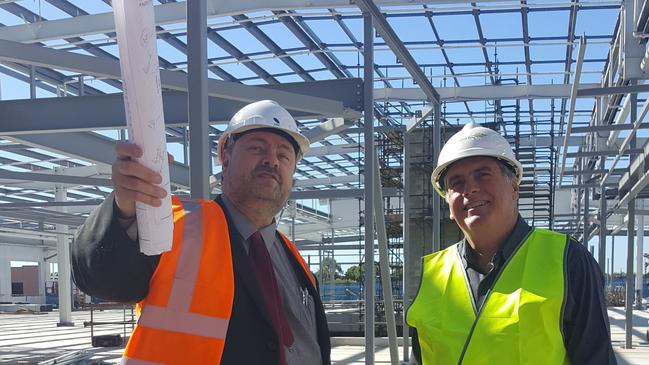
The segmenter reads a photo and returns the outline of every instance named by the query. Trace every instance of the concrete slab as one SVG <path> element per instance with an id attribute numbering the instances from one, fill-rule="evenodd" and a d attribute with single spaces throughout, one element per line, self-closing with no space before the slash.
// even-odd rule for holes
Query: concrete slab
<path id="1" fill-rule="evenodd" d="M 649 364 L 649 343 L 646 337 L 646 333 L 648 329 L 649 311 L 645 310 L 643 311 L 633 310 L 634 314 L 632 336 L 632 349 L 624 349 L 626 336 L 625 325 L 625 311 L 623 307 L 610 307 L 608 311 L 611 325 L 611 332 L 612 342 L 619 365 L 642 365 Z"/>
<path id="2" fill-rule="evenodd" d="M 83 328 L 83 321 L 89 321 L 89 311 L 72 312 L 73 327 L 56 327 L 59 318 L 58 311 L 40 314 L 0 314 L 0 364 L 15 364 L 19 360 L 29 360 L 33 361 L 50 359 L 74 351 L 85 349 L 93 353 L 93 359 L 115 363 L 119 361 L 123 348 L 92 348 L 90 340 L 90 328 Z M 624 339 L 624 308 L 609 308 L 613 345 L 620 365 L 649 365 L 649 344 L 644 336 L 647 329 L 648 311 L 634 311 L 633 349 L 623 349 Z M 360 365 L 365 363 L 364 338 L 333 338 L 332 363 L 344 365 Z M 389 351 L 386 339 L 377 339 L 376 343 L 375 364 L 389 364 Z M 121 310 L 112 309 L 95 312 L 95 321 L 112 322 L 124 320 L 124 316 Z M 95 335 L 124 334 L 124 325 L 106 325 L 96 328 Z M 130 326 L 126 326 L 126 333 L 130 332 Z M 403 358 L 400 347 L 400 359 Z"/>
<path id="3" fill-rule="evenodd" d="M 52 311 L 52 306 L 47 304 L 32 304 L 27 303 L 23 304 L 0 304 L 0 313 L 15 313 L 36 312 L 47 312 Z"/>

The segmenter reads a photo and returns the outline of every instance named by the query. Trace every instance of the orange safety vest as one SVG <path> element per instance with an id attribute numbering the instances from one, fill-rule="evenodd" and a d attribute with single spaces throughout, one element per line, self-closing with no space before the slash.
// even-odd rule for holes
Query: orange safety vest
<path id="1" fill-rule="evenodd" d="M 180 364 L 219 364 L 223 353 L 234 297 L 234 275 L 227 220 L 222 209 L 216 202 L 209 200 L 188 200 L 181 202 L 177 197 L 173 197 L 172 204 L 174 223 L 172 250 L 161 255 L 159 263 L 151 279 L 148 294 L 137 306 L 141 309 L 136 326 L 125 349 L 121 364 L 135 365 Z M 297 249 L 281 232 L 281 238 L 301 265 L 311 282 L 315 285 L 314 279 Z"/>

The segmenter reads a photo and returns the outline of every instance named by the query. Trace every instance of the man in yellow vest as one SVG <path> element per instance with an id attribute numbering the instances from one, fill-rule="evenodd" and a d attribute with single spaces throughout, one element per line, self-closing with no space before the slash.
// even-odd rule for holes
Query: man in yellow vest
<path id="1" fill-rule="evenodd" d="M 135 201 L 159 207 L 166 191 L 159 187 L 161 176 L 136 161 L 143 153 L 137 145 L 126 143 L 118 144 L 112 177 L 114 192 L 88 219 L 78 231 L 72 249 L 73 277 L 78 287 L 86 293 L 104 299 L 123 302 L 138 302 L 141 313 L 125 350 L 122 364 L 136 365 L 171 364 L 270 364 L 289 365 L 330 363 L 330 342 L 326 319 L 314 278 L 294 245 L 278 231 L 275 217 L 285 205 L 291 191 L 296 165 L 311 144 L 299 131 L 295 121 L 287 111 L 274 101 L 264 100 L 246 106 L 236 113 L 218 142 L 218 158 L 222 165 L 222 193 L 215 200 L 183 201 L 173 196 L 174 236 L 172 250 L 156 256 L 146 256 L 139 251 L 135 213 Z"/>
<path id="2" fill-rule="evenodd" d="M 596 262 L 583 246 L 564 234 L 530 227 L 518 213 L 519 186 L 523 171 L 508 142 L 496 131 L 470 123 L 450 138 L 441 150 L 437 166 L 431 176 L 433 186 L 449 205 L 451 217 L 466 236 L 463 240 L 443 250 L 424 257 L 420 288 L 407 313 L 407 324 L 413 328 L 413 351 L 415 360 L 422 365 L 447 364 L 616 364 L 615 356 L 611 345 L 607 312 L 603 291 L 603 276 Z"/>

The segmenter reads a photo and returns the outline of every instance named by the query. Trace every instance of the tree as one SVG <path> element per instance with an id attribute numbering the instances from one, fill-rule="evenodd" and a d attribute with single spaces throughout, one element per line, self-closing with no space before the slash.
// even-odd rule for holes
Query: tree
<path id="1" fill-rule="evenodd" d="M 341 265 L 336 262 L 334 258 L 327 257 L 322 260 L 319 270 L 316 272 L 316 276 L 322 279 L 323 282 L 328 280 L 333 276 L 334 279 L 343 278 Z"/>
<path id="2" fill-rule="evenodd" d="M 359 282 L 363 279 L 361 270 L 360 266 L 356 265 L 355 265 L 348 268 L 345 274 L 345 279 L 355 282 Z"/>

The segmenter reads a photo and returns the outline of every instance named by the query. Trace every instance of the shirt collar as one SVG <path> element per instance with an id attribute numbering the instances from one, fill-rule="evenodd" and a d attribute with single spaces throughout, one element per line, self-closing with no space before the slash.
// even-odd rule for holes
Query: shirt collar
<path id="1" fill-rule="evenodd" d="M 228 197 L 222 194 L 221 196 L 227 210 L 234 225 L 234 227 L 241 235 L 243 239 L 243 245 L 247 253 L 250 244 L 249 239 L 257 230 L 253 224 L 234 204 Z M 275 240 L 275 235 L 277 227 L 277 223 L 275 219 L 273 219 L 272 223 L 260 229 L 258 229 L 269 252 L 270 252 Z"/>
<path id="2" fill-rule="evenodd" d="M 499 250 L 495 254 L 493 262 L 496 268 L 501 265 L 511 256 L 522 241 L 532 229 L 519 214 L 515 226 Z M 473 263 L 474 252 L 470 245 L 466 243 L 466 238 L 458 243 L 458 247 L 464 268 L 466 268 Z"/>

